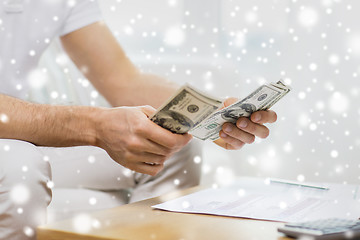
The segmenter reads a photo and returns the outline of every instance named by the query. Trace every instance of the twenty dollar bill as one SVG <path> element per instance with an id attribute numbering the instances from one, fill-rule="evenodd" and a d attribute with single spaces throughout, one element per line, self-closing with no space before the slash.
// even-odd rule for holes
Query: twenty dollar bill
<path id="1" fill-rule="evenodd" d="M 185 85 L 178 90 L 170 99 L 169 101 L 159 108 L 156 112 L 150 119 L 157 124 L 164 128 L 169 130 L 174 133 L 180 133 L 178 134 L 186 133 L 195 127 L 220 107 L 222 106 L 222 102 L 219 100 L 202 93 L 192 87 Z"/>

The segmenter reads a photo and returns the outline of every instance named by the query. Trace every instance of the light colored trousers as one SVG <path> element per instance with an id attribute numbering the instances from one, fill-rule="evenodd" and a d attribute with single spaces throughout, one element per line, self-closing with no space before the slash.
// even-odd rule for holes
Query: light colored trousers
<path id="1" fill-rule="evenodd" d="M 199 185 L 201 165 L 199 161 L 201 157 L 201 144 L 195 139 L 183 149 L 165 162 L 164 170 L 154 177 L 148 175 L 136 173 L 125 168 L 113 161 L 101 148 L 90 147 L 52 148 L 37 147 L 30 143 L 16 140 L 0 139 L 0 240 L 15 240 L 36 239 L 36 226 L 46 223 L 47 215 L 47 210 L 54 212 L 67 209 L 57 209 L 56 205 L 64 205 L 63 200 L 70 205 L 75 204 L 82 206 L 84 211 L 89 210 L 103 209 L 160 195 L 173 190 Z M 110 193 L 114 202 L 102 204 L 101 199 L 91 198 L 92 191 Z M 85 191 L 85 200 L 77 201 L 70 192 L 80 188 Z M 85 205 L 82 201 L 87 201 Z"/>

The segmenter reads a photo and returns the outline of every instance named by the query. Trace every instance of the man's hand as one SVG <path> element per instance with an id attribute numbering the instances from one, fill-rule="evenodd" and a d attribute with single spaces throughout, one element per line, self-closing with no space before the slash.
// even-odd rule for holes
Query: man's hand
<path id="1" fill-rule="evenodd" d="M 277 120 L 277 116 L 275 112 L 271 110 L 265 111 L 258 111 L 253 113 L 250 118 L 242 117 L 237 120 L 236 124 L 229 123 L 225 123 L 222 128 L 219 134 L 221 138 L 213 142 L 226 149 L 232 150 L 236 150 L 242 148 L 245 144 L 249 144 L 254 143 L 255 137 L 266 138 L 269 134 L 269 129 L 262 124 L 268 123 L 272 123 Z M 224 103 L 224 108 L 230 105 L 237 100 L 234 98 L 228 98 Z"/>
<path id="2" fill-rule="evenodd" d="M 193 137 L 188 134 L 174 134 L 151 121 L 148 117 L 154 113 L 155 109 L 149 106 L 135 107 L 103 108 L 84 106 L 58 106 L 30 103 L 15 98 L 0 94 L 0 112 L 4 116 L 0 124 L 0 138 L 24 140 L 40 146 L 65 147 L 87 145 L 92 145 L 100 147 L 107 151 L 110 156 L 117 162 L 122 165 L 135 171 L 152 175 L 156 175 L 163 167 L 164 161 L 187 144 Z"/>
<path id="3" fill-rule="evenodd" d="M 124 107 L 108 109 L 103 109 L 97 122 L 97 145 L 106 150 L 112 159 L 124 166 L 135 171 L 151 175 L 155 175 L 161 170 L 166 159 L 186 145 L 193 137 L 188 134 L 175 134 L 153 123 L 148 117 L 154 113 L 155 109 L 149 106 L 142 106 L 140 107 Z"/>

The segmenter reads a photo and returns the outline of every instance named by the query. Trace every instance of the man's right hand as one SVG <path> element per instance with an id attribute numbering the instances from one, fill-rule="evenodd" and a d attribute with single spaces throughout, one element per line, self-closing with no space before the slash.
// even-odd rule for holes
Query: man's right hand
<path id="1" fill-rule="evenodd" d="M 187 144 L 193 137 L 188 134 L 175 134 L 159 126 L 148 118 L 156 111 L 153 107 L 147 106 L 134 107 L 102 108 L 83 106 L 58 106 L 30 103 L 15 98 L 0 94 L 0 114 L 2 117 L 0 120 L 0 138 L 15 139 L 27 141 L 39 146 L 64 147 L 87 145 L 92 145 L 100 147 L 107 151 L 110 156 L 117 162 L 125 167 L 135 171 L 152 175 L 156 175 L 163 167 L 164 161 Z"/>
<path id="2" fill-rule="evenodd" d="M 162 170 L 165 160 L 185 146 L 193 137 L 189 134 L 174 134 L 152 122 L 149 118 L 156 110 L 150 106 L 141 106 L 139 107 L 123 107 L 107 109 L 101 109 L 101 113 L 97 115 L 96 134 L 97 141 L 96 145 L 107 151 L 111 158 L 123 166 L 135 171 L 151 175 L 155 175 Z"/>

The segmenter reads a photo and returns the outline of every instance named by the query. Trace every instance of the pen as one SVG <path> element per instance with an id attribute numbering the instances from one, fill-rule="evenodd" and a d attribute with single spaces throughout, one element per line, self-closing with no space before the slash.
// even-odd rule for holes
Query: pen
<path id="1" fill-rule="evenodd" d="M 270 183 L 278 183 L 291 185 L 296 186 L 312 188 L 324 190 L 329 190 L 329 188 L 324 186 L 320 186 L 311 184 L 305 184 L 298 182 L 288 180 L 276 179 L 271 179 L 273 178 L 269 179 Z"/>

